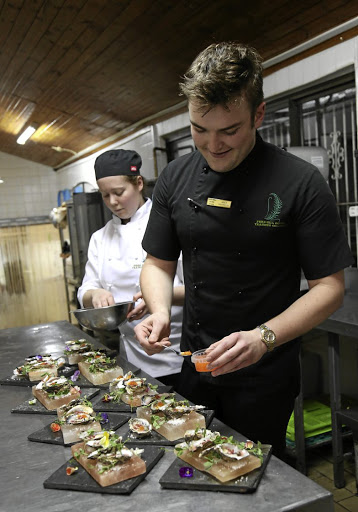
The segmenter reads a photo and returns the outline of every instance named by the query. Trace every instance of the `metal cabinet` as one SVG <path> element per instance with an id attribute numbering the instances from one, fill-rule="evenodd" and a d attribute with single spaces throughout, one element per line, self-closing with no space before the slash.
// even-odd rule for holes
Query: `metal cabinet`
<path id="1" fill-rule="evenodd" d="M 77 309 L 79 305 L 77 301 L 77 291 L 82 282 L 85 272 L 85 268 L 87 261 L 88 246 L 92 234 L 103 227 L 112 217 L 110 210 L 104 205 L 100 192 L 96 191 L 92 192 L 87 192 L 73 193 L 72 199 L 66 202 L 67 214 L 67 222 L 70 244 L 71 259 L 68 261 L 64 260 L 64 273 L 66 289 L 66 293 L 69 310 Z M 69 319 L 73 322 L 73 317 Z"/>

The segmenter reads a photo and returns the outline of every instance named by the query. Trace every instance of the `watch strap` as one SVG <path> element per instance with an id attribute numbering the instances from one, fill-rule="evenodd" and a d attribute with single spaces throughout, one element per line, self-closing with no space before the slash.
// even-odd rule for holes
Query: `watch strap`
<path id="1" fill-rule="evenodd" d="M 276 336 L 274 332 L 267 325 L 263 324 L 262 324 L 258 326 L 259 329 L 261 334 L 261 338 L 262 342 L 266 345 L 267 349 L 269 352 L 273 351 L 276 346 Z M 266 338 L 265 335 L 266 331 L 270 333 L 272 338 L 271 340 Z"/>

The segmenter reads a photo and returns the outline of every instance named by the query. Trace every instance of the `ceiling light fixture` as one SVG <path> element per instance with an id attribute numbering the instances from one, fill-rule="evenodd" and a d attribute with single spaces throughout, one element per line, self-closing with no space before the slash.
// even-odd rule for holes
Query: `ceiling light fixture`
<path id="1" fill-rule="evenodd" d="M 18 138 L 16 142 L 19 144 L 24 145 L 29 138 L 34 134 L 37 129 L 37 126 L 31 125 L 30 124 Z"/>
<path id="2" fill-rule="evenodd" d="M 77 155 L 77 152 L 73 150 L 65 148 L 63 148 L 59 146 L 51 146 L 52 149 L 58 152 L 69 152 L 73 154 L 73 155 Z"/>

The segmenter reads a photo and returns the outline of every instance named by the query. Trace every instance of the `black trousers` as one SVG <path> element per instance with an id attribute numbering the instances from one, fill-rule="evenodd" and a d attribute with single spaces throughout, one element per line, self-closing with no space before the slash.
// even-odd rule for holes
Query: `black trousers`
<path id="1" fill-rule="evenodd" d="M 294 407 L 294 402 L 299 390 L 299 375 L 286 376 L 281 379 L 269 379 L 258 376 L 239 379 L 239 386 L 219 386 L 210 383 L 199 373 L 188 364 L 183 363 L 181 378 L 176 391 L 197 405 L 203 405 L 215 411 L 215 416 L 224 423 L 240 433 L 250 440 L 272 445 L 274 454 L 279 458 L 284 459 L 286 443 L 286 432 L 289 419 Z"/>

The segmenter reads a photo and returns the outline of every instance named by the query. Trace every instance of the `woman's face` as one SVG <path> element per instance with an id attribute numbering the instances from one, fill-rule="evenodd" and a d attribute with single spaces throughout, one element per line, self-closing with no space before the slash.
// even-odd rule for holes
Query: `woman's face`
<path id="1" fill-rule="evenodd" d="M 142 195 L 143 185 L 143 180 L 141 176 L 137 176 L 137 184 L 133 185 L 127 178 L 126 176 L 108 176 L 110 177 L 100 178 L 97 182 L 98 186 L 105 204 L 111 211 L 116 216 L 123 220 L 129 220 L 144 203 L 144 199 Z"/>

